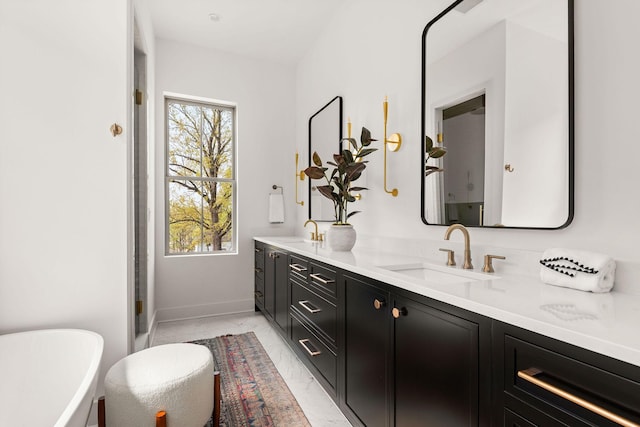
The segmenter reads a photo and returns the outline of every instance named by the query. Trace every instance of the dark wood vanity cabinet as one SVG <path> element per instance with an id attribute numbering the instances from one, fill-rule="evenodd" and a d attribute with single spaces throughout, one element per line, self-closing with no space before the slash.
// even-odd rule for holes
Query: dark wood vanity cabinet
<path id="1" fill-rule="evenodd" d="M 495 387 L 496 418 L 508 426 L 526 426 L 530 425 L 551 426 L 597 426 L 640 425 L 640 368 L 560 341 L 496 321 L 494 325 Z"/>
<path id="2" fill-rule="evenodd" d="M 353 423 L 369 426 L 469 426 L 490 425 L 490 320 L 453 307 L 364 278 L 345 274 L 345 349 L 344 353 L 345 367 L 344 402 L 345 412 Z"/>
<path id="3" fill-rule="evenodd" d="M 256 241 L 255 252 L 255 304 L 272 322 L 298 356 L 336 402 L 353 425 L 373 427 L 454 426 L 545 426 L 613 426 L 618 424 L 591 410 L 596 407 L 632 425 L 640 425 L 640 367 L 626 363 L 429 298 Z"/>
<path id="4" fill-rule="evenodd" d="M 256 246 L 255 285 L 256 299 L 256 306 L 279 327 L 281 333 L 286 334 L 288 330 L 287 324 L 288 322 L 288 290 L 287 286 L 288 278 L 288 254 L 280 249 L 266 245 L 260 244 L 257 241 Z"/>

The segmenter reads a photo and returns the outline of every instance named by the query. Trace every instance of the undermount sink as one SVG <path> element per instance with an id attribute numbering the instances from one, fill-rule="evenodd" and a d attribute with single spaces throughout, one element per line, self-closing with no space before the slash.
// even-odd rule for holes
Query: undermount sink
<path id="1" fill-rule="evenodd" d="M 314 244 L 319 243 L 318 241 L 314 241 L 306 238 L 298 237 L 287 237 L 285 238 L 277 238 L 277 240 L 281 243 L 310 243 Z"/>
<path id="2" fill-rule="evenodd" d="M 426 263 L 416 263 L 380 266 L 378 267 L 389 271 L 425 281 L 443 284 L 465 283 L 470 282 L 496 279 L 496 276 L 450 267 L 439 266 L 434 264 Z"/>

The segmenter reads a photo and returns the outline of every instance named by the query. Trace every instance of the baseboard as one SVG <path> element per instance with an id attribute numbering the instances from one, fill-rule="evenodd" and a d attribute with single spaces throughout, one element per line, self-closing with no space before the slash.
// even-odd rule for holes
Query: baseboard
<path id="1" fill-rule="evenodd" d="M 206 317 L 240 313 L 253 312 L 255 305 L 254 299 L 239 300 L 208 304 L 157 309 L 154 319 L 157 323 Z"/>

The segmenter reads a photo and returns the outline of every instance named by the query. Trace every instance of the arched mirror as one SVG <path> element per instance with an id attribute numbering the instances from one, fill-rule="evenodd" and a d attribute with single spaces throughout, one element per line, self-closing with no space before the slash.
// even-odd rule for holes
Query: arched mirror
<path id="1" fill-rule="evenodd" d="M 445 225 L 460 223 L 466 226 L 555 229 L 566 227 L 573 217 L 573 0 L 457 0 L 428 24 L 423 32 L 422 115 L 423 144 L 421 173 L 422 219 L 426 224 Z M 446 147 L 445 157 L 430 159 L 426 154 L 425 135 L 433 138 L 434 145 Z M 426 174 L 426 166 L 438 166 L 445 171 Z"/>
<path id="2" fill-rule="evenodd" d="M 333 154 L 340 152 L 340 142 L 342 138 L 342 96 L 336 96 L 319 110 L 310 117 L 309 122 L 309 152 L 308 165 L 312 164 L 311 157 L 314 151 L 318 153 L 323 162 L 333 161 Z M 335 217 L 334 206 L 331 200 L 325 197 L 316 189 L 316 185 L 324 185 L 326 182 L 309 179 L 309 218 L 318 221 L 335 221 Z"/>

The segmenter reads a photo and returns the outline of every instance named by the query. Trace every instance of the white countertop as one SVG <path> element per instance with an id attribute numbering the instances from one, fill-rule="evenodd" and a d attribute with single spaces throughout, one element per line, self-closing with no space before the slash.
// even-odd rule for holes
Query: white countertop
<path id="1" fill-rule="evenodd" d="M 493 274 L 481 273 L 478 265 L 472 272 L 456 267 L 445 267 L 442 259 L 434 260 L 384 252 L 357 246 L 350 252 L 334 252 L 320 244 L 307 242 L 300 237 L 255 237 L 255 240 L 346 270 L 507 323 L 605 355 L 627 362 L 640 367 L 640 296 L 613 291 L 609 293 L 597 294 L 548 285 L 529 275 L 501 274 L 496 260 L 495 265 L 497 272 Z M 437 270 L 467 277 L 470 279 L 459 278 L 451 283 L 430 281 L 387 269 L 382 267 L 425 262 Z M 474 280 L 480 277 L 487 280 Z"/>

